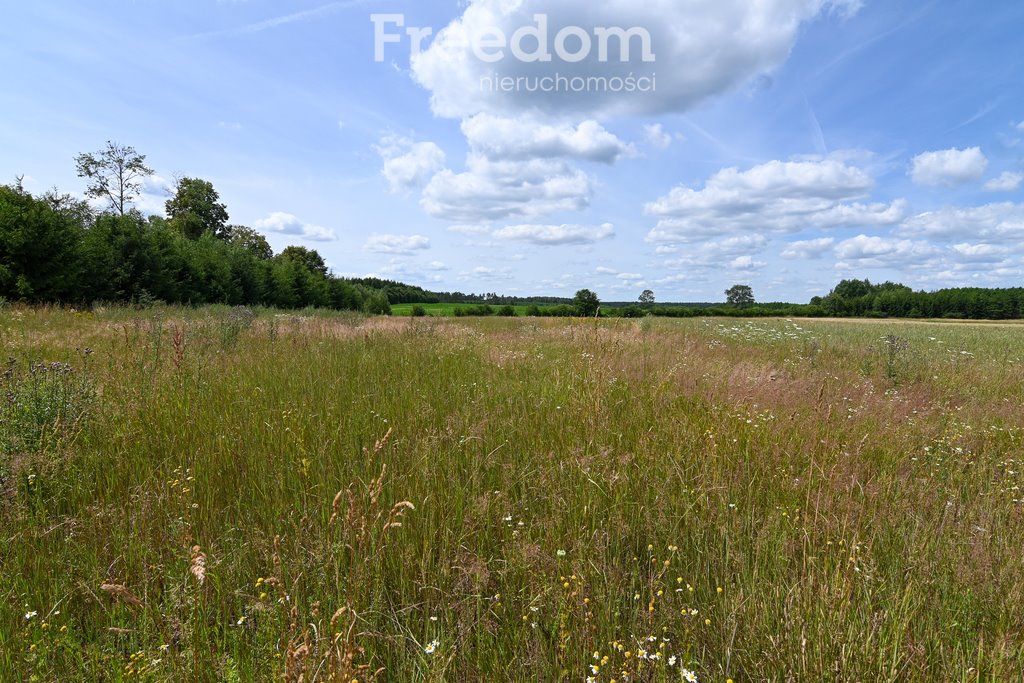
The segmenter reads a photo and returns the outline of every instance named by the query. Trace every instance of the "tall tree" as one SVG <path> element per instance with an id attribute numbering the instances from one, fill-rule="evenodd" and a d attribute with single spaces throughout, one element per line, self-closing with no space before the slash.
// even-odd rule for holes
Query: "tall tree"
<path id="1" fill-rule="evenodd" d="M 596 293 L 588 289 L 582 289 L 576 292 L 573 302 L 576 311 L 579 316 L 590 317 L 597 315 L 600 306 L 600 302 Z"/>
<path id="2" fill-rule="evenodd" d="M 224 204 L 219 202 L 219 195 L 210 182 L 197 178 L 183 177 L 177 181 L 174 196 L 165 203 L 166 212 L 172 224 L 180 230 L 182 234 L 190 239 L 199 239 L 205 232 L 210 232 L 219 239 L 229 239 L 229 233 L 226 228 L 228 213 Z"/>
<path id="3" fill-rule="evenodd" d="M 145 165 L 145 156 L 140 154 L 132 147 L 108 141 L 105 149 L 95 153 L 81 153 L 76 158 L 77 175 L 87 179 L 86 196 L 108 200 L 112 210 L 122 216 L 142 191 L 142 182 L 155 172 Z"/>
<path id="4" fill-rule="evenodd" d="M 302 266 L 313 273 L 325 276 L 327 275 L 327 267 L 323 259 L 316 250 L 311 249 L 299 246 L 288 246 L 279 254 L 277 258 L 282 261 L 292 261 Z"/>
<path id="5" fill-rule="evenodd" d="M 649 289 L 645 289 L 640 295 L 637 302 L 644 308 L 651 308 L 655 302 L 655 296 L 653 291 Z"/>
<path id="6" fill-rule="evenodd" d="M 749 285 L 737 284 L 724 291 L 727 298 L 727 303 L 742 307 L 755 303 L 755 301 L 752 289 Z"/>
<path id="7" fill-rule="evenodd" d="M 270 260 L 273 256 L 273 251 L 266 238 L 262 234 L 255 230 L 246 226 L 238 225 L 231 225 L 226 228 L 228 242 L 248 252 L 260 260 Z"/>

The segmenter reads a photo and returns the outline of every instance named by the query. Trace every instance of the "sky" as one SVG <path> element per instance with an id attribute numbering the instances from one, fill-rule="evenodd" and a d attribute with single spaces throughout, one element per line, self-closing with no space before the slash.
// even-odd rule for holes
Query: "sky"
<path id="1" fill-rule="evenodd" d="M 0 29 L 0 183 L 23 175 L 26 190 L 84 193 L 85 182 L 75 175 L 75 155 L 102 149 L 108 139 L 137 149 L 156 172 L 136 205 L 160 216 L 174 177 L 200 177 L 213 183 L 232 220 L 263 232 L 276 252 L 291 243 L 317 249 L 337 276 L 392 278 L 438 291 L 564 296 L 589 287 L 605 301 L 630 301 L 649 288 L 659 301 L 721 301 L 731 284 L 750 284 L 758 301 L 805 302 L 846 278 L 899 281 L 916 289 L 1024 286 L 1024 4 L 1016 0 L 746 0 L 462 0 L 133 0 L 6 2 Z"/>

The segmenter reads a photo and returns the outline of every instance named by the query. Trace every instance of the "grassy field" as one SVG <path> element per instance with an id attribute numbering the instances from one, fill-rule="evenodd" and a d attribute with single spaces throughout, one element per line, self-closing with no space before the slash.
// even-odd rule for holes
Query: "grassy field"
<path id="1" fill-rule="evenodd" d="M 463 304 L 451 303 L 443 304 L 418 304 L 424 308 L 427 316 L 453 317 L 457 309 L 469 309 L 476 308 L 480 304 Z M 397 316 L 411 316 L 413 308 L 416 304 L 396 304 L 392 306 L 392 315 Z M 526 312 L 529 307 L 525 305 L 513 306 L 518 316 L 526 315 Z M 492 304 L 492 309 L 496 312 L 502 307 Z"/>
<path id="2" fill-rule="evenodd" d="M 71 311 L 0 310 L 0 345 L 9 361 L 0 382 L 0 681 L 686 681 L 1009 681 L 1024 675 L 1024 424 L 1024 335 L 1015 327 L 765 320 L 372 319 L 204 309 Z"/>

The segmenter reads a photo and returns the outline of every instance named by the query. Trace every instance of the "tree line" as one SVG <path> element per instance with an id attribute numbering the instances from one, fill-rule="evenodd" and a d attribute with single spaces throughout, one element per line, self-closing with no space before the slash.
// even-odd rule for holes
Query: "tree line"
<path id="1" fill-rule="evenodd" d="M 317 307 L 380 313 L 390 313 L 389 291 L 373 282 L 358 282 L 332 276 L 317 250 L 291 245 L 275 255 L 263 235 L 247 226 L 228 224 L 228 211 L 210 182 L 197 178 L 179 178 L 165 206 L 167 217 L 145 216 L 132 206 L 141 191 L 143 179 L 152 172 L 133 148 L 110 143 L 103 151 L 76 157 L 77 172 L 88 182 L 86 196 L 106 202 L 106 210 L 95 212 L 88 201 L 54 191 L 35 196 L 24 188 L 22 181 L 0 186 L 0 299 L 39 303 L 90 304 L 97 301 L 112 302 L 255 305 L 289 308 Z"/>

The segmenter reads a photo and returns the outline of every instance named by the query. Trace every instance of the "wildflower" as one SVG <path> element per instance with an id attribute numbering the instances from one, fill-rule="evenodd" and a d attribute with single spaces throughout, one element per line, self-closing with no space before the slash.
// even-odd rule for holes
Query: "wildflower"
<path id="1" fill-rule="evenodd" d="M 436 650 L 439 645 L 439 642 L 436 638 L 429 643 L 425 646 L 424 650 L 428 655 L 432 655 Z"/>
<path id="2" fill-rule="evenodd" d="M 684 668 L 682 671 L 682 675 L 683 679 L 689 683 L 697 683 L 697 678 L 695 673 L 689 670 Z"/>
<path id="3" fill-rule="evenodd" d="M 161 644 L 158 649 L 165 652 L 169 649 L 169 645 L 167 644 Z"/>
<path id="4" fill-rule="evenodd" d="M 668 658 L 667 662 L 670 667 L 675 665 L 677 660 L 677 656 L 673 655 Z"/>
<path id="5" fill-rule="evenodd" d="M 243 615 L 241 616 L 240 616 L 236 623 L 236 626 L 242 626 L 245 622 L 247 618 Z"/>
<path id="6" fill-rule="evenodd" d="M 601 668 L 597 665 L 592 665 L 594 664 L 590 665 L 591 673 L 595 675 L 599 673 L 600 669 Z"/>
<path id="7" fill-rule="evenodd" d="M 36 617 L 38 613 L 38 612 L 33 610 L 33 611 L 26 612 L 25 617 L 26 620 L 30 620 Z"/>

